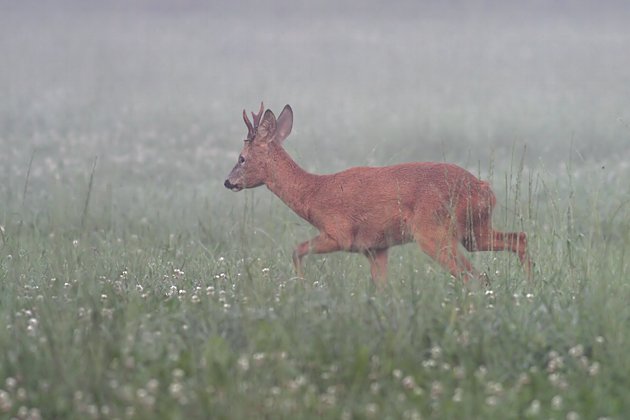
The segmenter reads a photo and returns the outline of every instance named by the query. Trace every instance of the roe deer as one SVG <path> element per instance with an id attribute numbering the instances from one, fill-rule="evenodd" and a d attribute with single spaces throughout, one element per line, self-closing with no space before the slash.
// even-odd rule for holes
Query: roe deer
<path id="1" fill-rule="evenodd" d="M 420 163 L 407 163 L 383 167 L 355 167 L 331 175 L 317 175 L 309 173 L 296 164 L 283 148 L 282 143 L 291 132 L 293 121 L 293 111 L 287 104 L 277 119 L 271 110 L 264 111 L 263 103 L 256 115 L 252 111 L 253 125 L 244 109 L 243 118 L 249 132 L 237 163 L 224 183 L 225 187 L 234 191 L 265 185 L 296 213 L 319 230 L 319 235 L 298 245 L 293 252 L 293 261 L 298 276 L 303 278 L 302 257 L 309 253 L 317 254 L 338 251 L 358 252 L 364 254 L 370 262 L 372 281 L 381 289 L 386 283 L 388 248 L 415 240 L 423 251 L 438 262 L 455 277 L 460 277 L 466 282 L 470 277 L 479 278 L 479 274 L 459 249 L 459 244 L 469 251 L 489 251 L 508 250 L 517 254 L 528 277 L 531 277 L 531 262 L 528 256 L 526 234 L 522 232 L 500 232 L 492 229 L 491 218 L 496 199 L 488 183 L 480 180 L 464 169 L 453 164 L 428 162 Z"/>

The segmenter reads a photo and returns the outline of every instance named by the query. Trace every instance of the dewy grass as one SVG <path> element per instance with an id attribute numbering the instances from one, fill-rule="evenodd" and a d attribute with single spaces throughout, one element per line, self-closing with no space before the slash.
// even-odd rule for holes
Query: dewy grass
<path id="1" fill-rule="evenodd" d="M 573 418 L 620 417 L 627 411 L 628 369 L 626 322 L 629 315 L 626 260 L 628 211 L 615 205 L 601 215 L 589 214 L 608 188 L 594 172 L 584 167 L 580 194 L 567 189 L 569 174 L 552 177 L 540 169 L 533 169 L 544 181 L 544 187 L 508 201 L 506 224 L 523 224 L 530 235 L 536 266 L 535 281 L 527 283 L 511 255 L 488 254 L 481 257 L 492 281 L 490 288 L 471 291 L 450 277 L 412 246 L 396 249 L 392 256 L 392 271 L 387 291 L 374 293 L 365 262 L 358 255 L 340 254 L 314 257 L 306 267 L 306 280 L 295 279 L 288 255 L 302 228 L 281 205 L 252 193 L 231 211 L 217 201 L 196 207 L 193 193 L 185 193 L 169 204 L 151 193 L 136 203 L 135 213 L 112 210 L 112 229 L 93 229 L 89 226 L 107 226 L 94 211 L 84 229 L 63 229 L 81 223 L 84 189 L 77 188 L 78 200 L 70 200 L 63 189 L 33 216 L 10 215 L 5 219 L 1 271 L 2 283 L 0 344 L 4 350 L 0 373 L 0 410 L 8 416 L 82 418 L 272 417 L 277 418 L 459 418 L 463 413 L 472 418 L 568 417 Z M 528 208 L 523 196 L 547 203 L 525 219 L 512 214 Z M 55 225 L 47 221 L 48 213 L 73 202 L 77 210 L 56 215 Z M 106 196 L 95 182 L 93 199 L 102 204 Z M 502 195 L 514 198 L 516 186 L 508 181 Z M 522 184 L 529 177 L 506 174 L 506 178 Z M 595 222 L 600 219 L 617 223 L 618 230 Z M 162 205 L 160 212 L 139 213 Z M 204 229 L 197 229 L 199 219 L 206 220 Z M 622 204 L 624 197 L 607 196 Z M 116 210 L 116 203 L 103 203 Z"/>
<path id="2" fill-rule="evenodd" d="M 247 228 L 262 213 L 251 207 L 252 220 L 240 219 L 231 232 L 212 235 L 234 245 L 212 255 L 196 244 L 204 239 L 193 230 L 155 231 L 154 227 L 131 223 L 121 227 L 122 239 L 110 232 L 78 232 L 78 237 L 47 231 L 35 221 L 25 224 L 18 239 L 10 222 L 5 228 L 8 242 L 3 249 L 3 318 L 8 328 L 2 334 L 5 413 L 16 413 L 22 407 L 48 415 L 79 418 L 95 414 L 116 417 L 170 417 L 184 415 L 241 418 L 247 416 L 340 416 L 453 417 L 465 410 L 473 417 L 515 418 L 525 415 L 578 414 L 582 417 L 619 415 L 626 406 L 616 376 L 627 364 L 623 322 L 628 294 L 623 281 L 627 266 L 608 265 L 622 250 L 579 250 L 581 265 L 570 269 L 570 250 L 564 246 L 571 231 L 566 226 L 531 228 L 536 239 L 537 275 L 534 284 L 523 283 L 517 264 L 487 263 L 498 271 L 491 289 L 469 293 L 409 246 L 396 253 L 403 261 L 394 265 L 389 291 L 374 296 L 363 261 L 351 255 L 328 256 L 325 264 L 309 263 L 306 282 L 294 279 L 286 254 L 295 238 L 291 236 L 276 241 Z M 566 207 L 556 202 L 557 214 L 539 214 L 537 219 L 562 221 Z M 154 222 L 165 225 L 172 223 L 178 212 L 160 216 Z M 583 279 L 585 263 L 595 267 L 598 276 Z M 281 207 L 264 217 L 285 218 Z"/>

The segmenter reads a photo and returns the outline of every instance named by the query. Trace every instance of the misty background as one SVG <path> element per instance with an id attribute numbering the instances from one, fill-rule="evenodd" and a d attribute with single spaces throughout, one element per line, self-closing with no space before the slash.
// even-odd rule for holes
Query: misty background
<path id="1" fill-rule="evenodd" d="M 285 146 L 304 169 L 319 173 L 334 172 L 356 165 L 384 165 L 407 161 L 449 160 L 484 176 L 509 169 L 522 159 L 526 168 L 551 176 L 581 169 L 627 191 L 624 180 L 630 171 L 630 6 L 625 2 L 505 2 L 501 1 L 443 2 L 320 1 L 214 2 L 123 1 L 1 2 L 0 7 L 0 192 L 6 214 L 19 211 L 25 179 L 29 177 L 26 207 L 36 209 L 55 197 L 66 197 L 80 209 L 95 160 L 94 195 L 97 205 L 132 206 L 151 195 L 164 205 L 195 196 L 237 205 L 239 198 L 223 190 L 222 183 L 237 157 L 247 130 L 241 119 L 242 109 L 257 110 L 261 100 L 277 114 L 287 102 L 295 111 L 294 131 Z"/>

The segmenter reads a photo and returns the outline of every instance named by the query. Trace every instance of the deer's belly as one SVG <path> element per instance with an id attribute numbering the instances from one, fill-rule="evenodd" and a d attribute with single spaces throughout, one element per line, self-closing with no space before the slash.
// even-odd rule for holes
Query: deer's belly
<path id="1" fill-rule="evenodd" d="M 378 228 L 374 226 L 366 225 L 356 227 L 353 239 L 353 250 L 358 251 L 369 249 L 381 249 L 396 245 L 407 243 L 413 240 L 412 234 L 407 228 L 406 223 L 399 220 L 397 222 Z"/>

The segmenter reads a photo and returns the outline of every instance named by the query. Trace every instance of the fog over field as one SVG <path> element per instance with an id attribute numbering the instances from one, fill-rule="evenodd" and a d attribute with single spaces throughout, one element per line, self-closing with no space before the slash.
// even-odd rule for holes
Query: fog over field
<path id="1" fill-rule="evenodd" d="M 352 165 L 383 165 L 407 161 L 453 161 L 493 181 L 493 167 L 504 171 L 523 158 L 523 165 L 537 173 L 566 174 L 568 166 L 578 176 L 586 170 L 627 192 L 623 178 L 629 173 L 630 109 L 630 51 L 629 7 L 622 2 L 556 2 L 552 8 L 545 2 L 468 2 L 460 3 L 403 2 L 392 5 L 379 2 L 272 2 L 268 4 L 220 2 L 95 2 L 2 3 L 0 17 L 0 89 L 1 193 L 5 207 L 22 202 L 10 198 L 22 189 L 32 156 L 29 203 L 48 197 L 55 188 L 83 191 L 94 161 L 98 158 L 94 200 L 114 198 L 114 203 L 127 202 L 137 195 L 153 193 L 171 199 L 185 191 L 208 194 L 232 207 L 241 199 L 224 193 L 221 183 L 234 162 L 246 130 L 240 115 L 242 109 L 255 110 L 262 100 L 277 113 L 288 102 L 295 111 L 294 131 L 286 145 L 297 161 L 308 170 L 321 173 L 338 171 Z"/>
<path id="2" fill-rule="evenodd" d="M 0 19 L 2 141 L 9 146 L 2 159 L 22 167 L 34 149 L 68 168 L 98 154 L 102 165 L 117 165 L 129 159 L 184 160 L 198 182 L 209 182 L 208 166 L 225 171 L 230 167 L 223 157 L 233 157 L 245 127 L 240 119 L 241 108 L 256 109 L 261 99 L 275 111 L 290 102 L 296 113 L 295 133 L 288 144 L 307 168 L 331 172 L 352 164 L 385 164 L 405 160 L 451 160 L 485 167 L 493 155 L 500 161 L 527 144 L 527 165 L 543 162 L 550 167 L 571 159 L 615 164 L 628 159 L 627 143 L 630 137 L 630 93 L 628 8 L 619 3 L 558 2 L 553 9 L 544 2 L 513 3 L 510 7 L 499 1 L 441 5 L 407 3 L 391 6 L 374 2 L 276 3 L 271 5 L 188 2 L 176 7 L 168 2 L 116 2 L 106 8 L 99 1 L 15 8 L 5 1 Z M 151 134 L 169 132 L 170 141 L 163 145 L 150 140 Z"/>
<path id="3" fill-rule="evenodd" d="M 472 418 L 621 418 L 629 411 L 628 346 L 630 209 L 630 3 L 623 1 L 262 1 L 0 1 L 0 326 L 0 346 L 7 353 L 0 363 L 0 417 L 43 418 L 199 418 L 253 418 L 421 418 L 458 418 L 464 407 Z M 241 110 L 256 111 L 262 101 L 277 114 L 290 103 L 296 118 L 285 148 L 303 168 L 316 173 L 332 173 L 354 166 L 378 166 L 413 161 L 449 161 L 491 182 L 498 199 L 494 222 L 503 229 L 528 231 L 537 280 L 527 284 L 513 255 L 475 254 L 472 262 L 495 278 L 491 290 L 470 293 L 412 246 L 396 248 L 390 255 L 390 287 L 380 295 L 370 288 L 368 263 L 358 255 L 306 256 L 306 281 L 296 280 L 291 262 L 292 247 L 315 232 L 264 187 L 235 194 L 223 187 L 247 133 Z"/>

